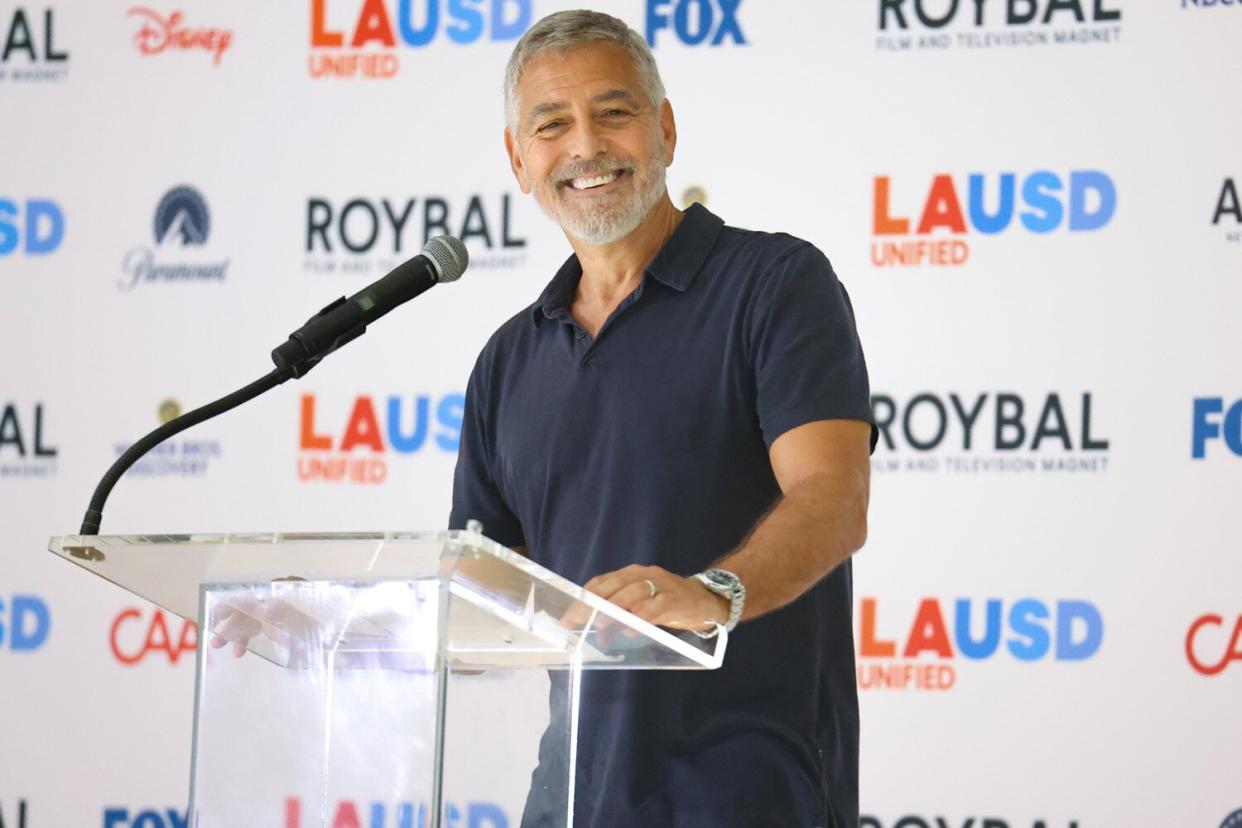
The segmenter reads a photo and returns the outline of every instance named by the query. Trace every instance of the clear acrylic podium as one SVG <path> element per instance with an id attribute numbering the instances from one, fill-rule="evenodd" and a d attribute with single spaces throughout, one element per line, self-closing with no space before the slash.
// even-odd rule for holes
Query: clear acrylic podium
<path id="1" fill-rule="evenodd" d="M 517 828 L 526 825 L 572 826 L 577 727 L 582 669 L 715 669 L 724 657 L 726 634 L 708 640 L 655 627 L 475 532 L 386 533 L 117 536 L 69 536 L 51 539 L 51 551 L 142 597 L 200 625 L 189 821 L 196 828 L 356 826 L 360 828 Z M 569 711 L 550 720 L 550 709 Z"/>

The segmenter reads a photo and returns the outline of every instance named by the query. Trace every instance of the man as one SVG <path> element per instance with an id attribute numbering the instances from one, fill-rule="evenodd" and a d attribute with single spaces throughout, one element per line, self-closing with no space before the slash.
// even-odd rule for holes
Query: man
<path id="1" fill-rule="evenodd" d="M 822 253 L 801 239 L 730 228 L 700 205 L 678 212 L 667 195 L 664 170 L 673 160 L 678 134 L 653 57 L 640 36 L 608 15 L 574 10 L 543 18 L 517 44 L 506 71 L 506 147 L 517 182 L 562 227 L 574 252 L 534 304 L 505 323 L 483 349 L 469 381 L 450 526 L 478 519 L 492 537 L 656 625 L 705 633 L 738 622 L 719 672 L 589 673 L 582 683 L 575 824 L 585 826 L 852 826 L 857 824 L 857 703 L 853 664 L 849 555 L 865 541 L 872 426 L 866 370 L 847 296 Z M 558 824 L 531 794 L 523 826 Z"/>

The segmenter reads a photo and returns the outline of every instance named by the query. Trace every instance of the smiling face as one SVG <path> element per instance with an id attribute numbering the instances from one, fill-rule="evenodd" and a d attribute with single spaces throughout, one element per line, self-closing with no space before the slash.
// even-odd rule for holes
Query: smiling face
<path id="1" fill-rule="evenodd" d="M 549 53 L 531 60 L 524 69 L 517 86 L 517 122 L 506 130 L 506 144 L 514 172 L 523 191 L 534 195 L 541 208 L 573 238 L 590 245 L 608 244 L 631 234 L 665 193 L 665 168 L 672 160 L 676 134 L 671 109 L 665 101 L 658 107 L 648 100 L 629 54 L 619 45 L 600 41 L 561 54 Z"/>

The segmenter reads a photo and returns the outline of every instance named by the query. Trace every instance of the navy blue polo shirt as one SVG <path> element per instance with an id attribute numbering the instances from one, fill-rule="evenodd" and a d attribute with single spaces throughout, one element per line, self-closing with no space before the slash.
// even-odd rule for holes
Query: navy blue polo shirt
<path id="1" fill-rule="evenodd" d="M 733 549 L 780 496 L 767 450 L 783 432 L 814 420 L 841 418 L 872 421 L 867 374 L 849 300 L 823 253 L 795 237 L 736 229 L 695 204 L 645 271 L 641 284 L 617 307 L 593 340 L 569 313 L 581 271 L 576 255 L 568 260 L 535 303 L 505 323 L 484 347 L 469 380 L 450 527 L 478 518 L 489 536 L 508 546 L 526 546 L 533 560 L 578 584 L 631 563 L 658 565 L 685 576 L 700 571 Z M 575 824 L 595 828 L 643 826 L 853 826 L 857 824 L 858 720 L 851 615 L 851 575 L 847 561 L 791 605 L 736 628 L 719 671 L 588 671 L 582 682 Z M 554 825 L 531 800 L 522 825 Z M 541 750 L 541 766 L 553 774 L 555 758 Z"/>

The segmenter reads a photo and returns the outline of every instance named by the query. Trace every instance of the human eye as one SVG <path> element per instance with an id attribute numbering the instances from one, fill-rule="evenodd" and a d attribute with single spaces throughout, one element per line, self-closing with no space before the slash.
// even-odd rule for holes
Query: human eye
<path id="1" fill-rule="evenodd" d="M 562 126 L 562 122 L 558 120 L 553 120 L 545 123 L 536 128 L 536 134 L 545 135 L 552 133 Z"/>

